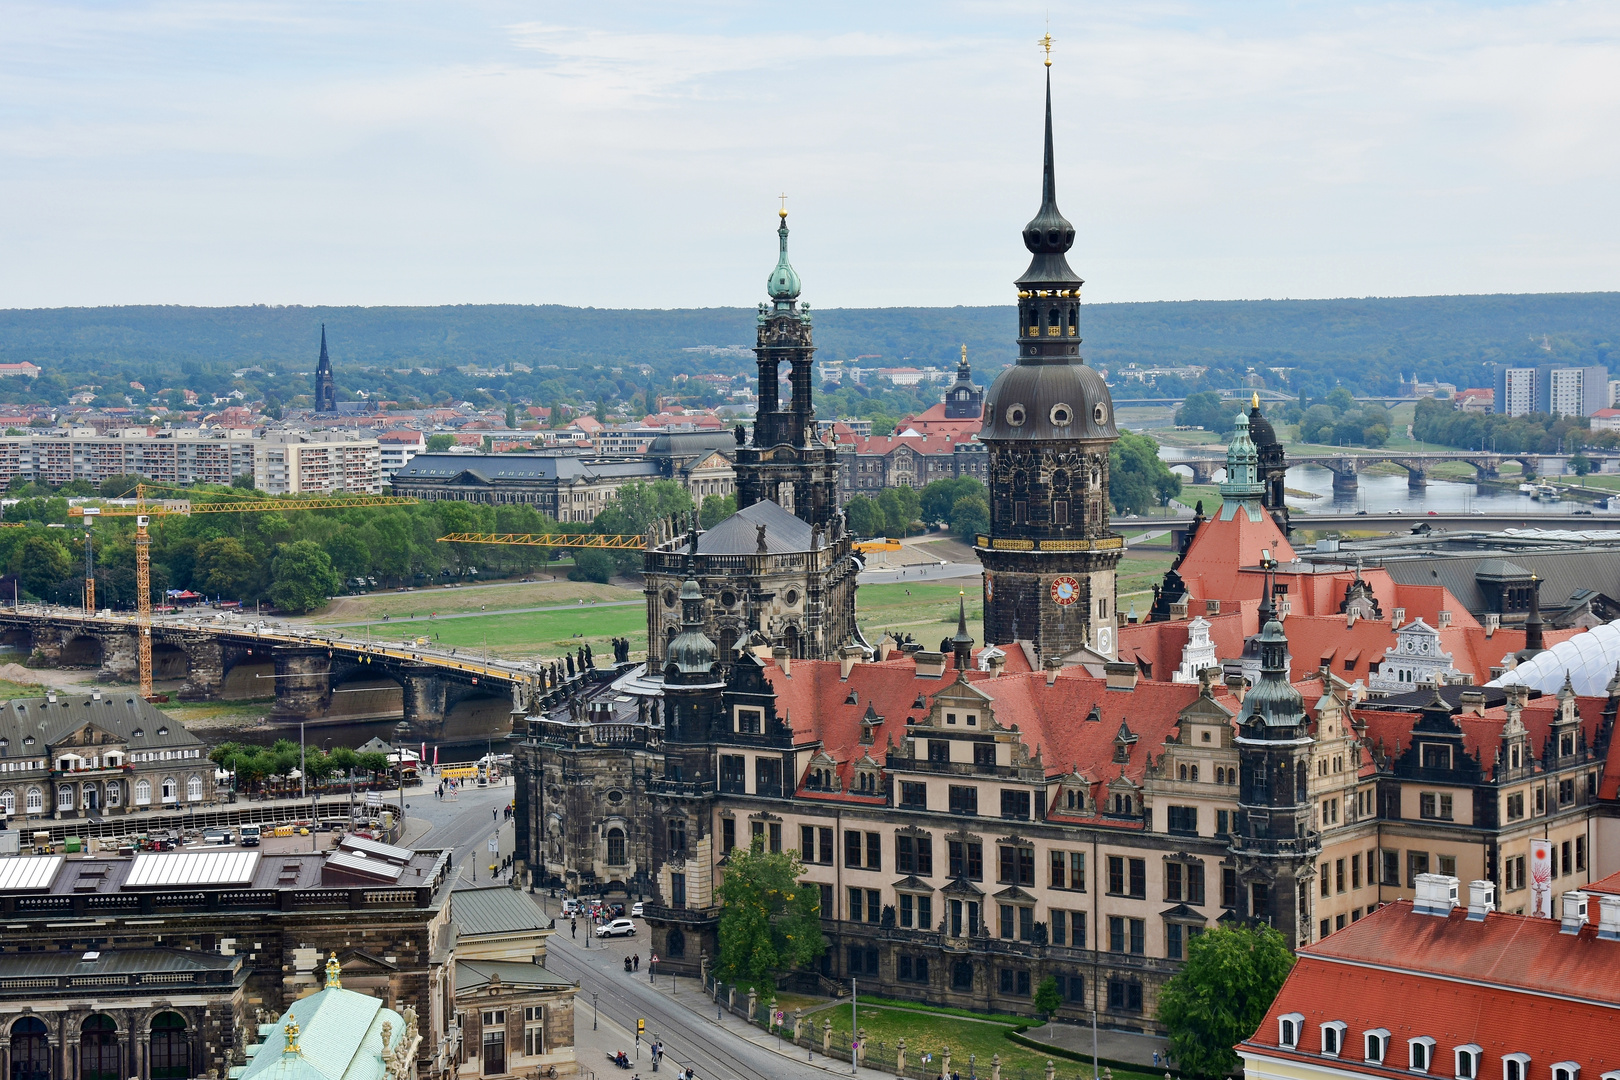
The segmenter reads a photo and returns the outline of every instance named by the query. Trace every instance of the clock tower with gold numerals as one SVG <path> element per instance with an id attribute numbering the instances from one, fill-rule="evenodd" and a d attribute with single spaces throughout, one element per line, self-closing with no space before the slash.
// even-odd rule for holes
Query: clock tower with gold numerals
<path id="1" fill-rule="evenodd" d="M 1059 213 L 1055 198 L 1049 53 L 1042 205 L 1022 234 L 1033 261 L 1017 282 L 1020 321 L 1017 364 L 1001 373 L 987 393 L 980 439 L 989 448 L 989 533 L 977 536 L 977 552 L 984 567 L 984 634 L 990 644 L 1032 641 L 1046 658 L 1088 649 L 1111 659 L 1116 655 L 1115 627 L 1116 567 L 1123 553 L 1123 539 L 1110 530 L 1109 451 L 1117 436 L 1110 393 L 1102 377 L 1079 356 L 1080 280 L 1065 258 L 1075 239 L 1074 226 Z"/>

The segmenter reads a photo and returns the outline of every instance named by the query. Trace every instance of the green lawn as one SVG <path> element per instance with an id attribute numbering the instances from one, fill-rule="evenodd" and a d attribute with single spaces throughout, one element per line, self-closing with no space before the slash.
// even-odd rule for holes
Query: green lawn
<path id="1" fill-rule="evenodd" d="M 469 650 L 479 655 L 487 645 L 491 656 L 516 657 L 554 657 L 589 643 L 595 654 L 612 653 L 608 643 L 612 637 L 629 637 L 633 654 L 645 650 L 646 610 L 640 603 L 614 606 L 589 605 L 560 611 L 495 614 L 449 619 L 430 619 L 424 614 L 414 619 L 397 619 L 369 624 L 372 640 L 397 642 L 405 638 L 429 637 L 442 646 Z M 365 639 L 366 627 L 346 627 L 343 632 L 348 639 Z M 616 590 L 629 598 L 641 600 L 640 591 Z"/>
<path id="2" fill-rule="evenodd" d="M 1044 1080 L 1047 1055 L 1021 1046 L 1006 1037 L 1016 1023 L 1008 1017 L 986 1017 L 979 1021 L 882 1006 L 859 1006 L 858 1023 L 866 1035 L 870 1063 L 876 1067 L 880 1062 L 892 1067 L 899 1039 L 906 1040 L 908 1065 L 916 1064 L 924 1052 L 933 1053 L 935 1067 L 941 1064 L 944 1047 L 950 1048 L 952 1069 L 967 1078 L 972 1073 L 983 1079 L 991 1075 L 991 1058 L 1000 1055 L 1002 1080 Z M 832 1022 L 834 1044 L 847 1047 L 850 1042 L 851 1009 L 848 1003 L 814 1014 L 818 1039 L 823 1019 Z M 1090 1065 L 1055 1057 L 1058 1078 L 1090 1076 Z M 1113 1076 L 1126 1080 L 1155 1080 L 1152 1073 L 1114 1070 Z M 1016 1022 L 1034 1024 L 1033 1019 Z"/>
<path id="3" fill-rule="evenodd" d="M 857 619 L 868 639 L 874 644 L 886 632 L 908 632 L 927 648 L 935 648 L 941 638 L 955 635 L 959 594 L 965 594 L 966 612 L 969 633 L 977 639 L 982 633 L 982 589 L 978 579 L 963 579 L 943 584 L 907 584 L 902 581 L 882 584 L 861 585 L 857 595 Z"/>
<path id="4" fill-rule="evenodd" d="M 492 611 L 573 603 L 580 599 L 613 600 L 642 598 L 640 591 L 605 585 L 550 578 L 530 583 L 516 582 L 457 588 L 425 587 L 409 591 L 387 590 L 360 596 L 338 598 L 307 621 L 318 624 L 357 622 L 380 618 L 386 614 L 395 620 L 413 614 L 424 618 L 429 612 L 458 613 L 487 609 Z"/>

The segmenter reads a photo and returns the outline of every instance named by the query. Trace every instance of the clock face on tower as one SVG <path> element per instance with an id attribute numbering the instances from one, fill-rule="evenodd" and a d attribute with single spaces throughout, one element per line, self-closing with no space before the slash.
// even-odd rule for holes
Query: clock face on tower
<path id="1" fill-rule="evenodd" d="M 1070 576 L 1064 576 L 1054 579 L 1051 586 L 1051 596 L 1054 603 L 1060 606 L 1070 606 L 1079 599 L 1080 587 L 1078 580 Z"/>

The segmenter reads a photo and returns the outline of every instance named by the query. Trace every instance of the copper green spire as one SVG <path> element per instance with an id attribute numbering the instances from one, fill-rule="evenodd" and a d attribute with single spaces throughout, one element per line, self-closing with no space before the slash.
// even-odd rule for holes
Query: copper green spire
<path id="1" fill-rule="evenodd" d="M 768 281 L 768 295 L 775 301 L 792 301 L 797 299 L 801 290 L 800 279 L 790 264 L 787 247 L 789 231 L 786 224 L 785 194 L 784 205 L 779 212 L 780 224 L 778 231 L 779 239 L 779 260 Z"/>

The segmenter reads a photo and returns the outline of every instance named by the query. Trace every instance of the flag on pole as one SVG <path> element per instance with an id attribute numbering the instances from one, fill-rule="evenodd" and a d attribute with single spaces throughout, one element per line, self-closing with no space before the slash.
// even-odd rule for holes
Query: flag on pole
<path id="1" fill-rule="evenodd" d="M 436 745 L 433 756 L 433 767 L 437 770 L 439 763 L 438 759 L 439 751 L 438 745 Z"/>
<path id="2" fill-rule="evenodd" d="M 425 762 L 427 758 L 427 754 L 425 745 L 425 741 L 421 743 L 421 752 L 419 760 Z"/>

